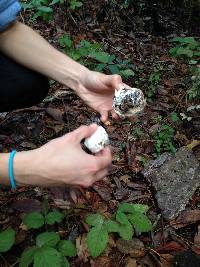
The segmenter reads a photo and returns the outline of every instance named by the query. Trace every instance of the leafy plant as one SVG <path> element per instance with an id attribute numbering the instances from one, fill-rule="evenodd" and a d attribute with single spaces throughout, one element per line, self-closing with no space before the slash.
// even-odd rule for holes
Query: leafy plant
<path id="1" fill-rule="evenodd" d="M 15 231 L 11 228 L 9 228 L 1 232 L 0 233 L 0 253 L 7 252 L 13 245 L 15 241 Z"/>
<path id="2" fill-rule="evenodd" d="M 135 232 L 140 233 L 147 232 L 152 230 L 152 225 L 146 214 L 148 210 L 148 206 L 139 204 L 134 204 L 124 203 L 119 205 L 119 207 L 113 219 L 108 219 L 104 218 L 101 214 L 97 213 L 98 214 L 91 214 L 86 217 L 85 222 L 91 227 L 89 232 L 87 236 L 87 243 L 90 254 L 92 257 L 96 257 L 100 255 L 106 248 L 108 241 L 109 233 L 118 233 L 120 237 L 126 240 L 130 240 Z"/>
<path id="3" fill-rule="evenodd" d="M 78 61 L 82 64 L 89 67 L 94 70 L 99 71 L 105 71 L 105 70 L 110 72 L 113 74 L 119 74 L 123 76 L 124 78 L 128 78 L 134 76 L 134 74 L 133 69 L 132 71 L 133 65 L 129 62 L 132 60 L 123 60 L 120 58 L 115 56 L 115 55 L 104 52 L 101 44 L 97 43 L 91 43 L 85 40 L 80 41 L 79 45 L 74 46 L 73 42 L 69 36 L 65 34 L 63 34 L 59 39 L 60 46 L 63 48 L 64 52 L 68 54 L 73 59 Z"/>
<path id="4" fill-rule="evenodd" d="M 53 232 L 46 232 L 39 234 L 36 238 L 36 245 L 32 247 L 25 250 L 21 255 L 19 267 L 27 267 L 33 264 L 34 262 L 34 267 L 66 267 L 70 266 L 69 262 L 67 258 L 68 257 L 72 257 L 76 256 L 76 248 L 74 244 L 69 240 L 60 240 L 60 236 L 57 233 Z"/>
<path id="5" fill-rule="evenodd" d="M 69 8 L 73 10 L 80 8 L 83 4 L 82 1 L 78 0 L 69 0 Z"/>
<path id="6" fill-rule="evenodd" d="M 199 58 L 200 56 L 200 44 L 192 37 L 176 37 L 171 40 L 171 41 L 176 44 L 176 46 L 170 49 L 170 53 L 172 56 L 179 57 L 186 59 Z"/>
<path id="7" fill-rule="evenodd" d="M 163 125 L 162 124 L 159 130 L 155 135 L 155 149 L 157 154 L 159 155 L 161 152 L 161 150 L 164 151 L 175 153 L 176 149 L 173 141 L 174 137 L 175 131 L 170 125 L 166 124 Z"/>
<path id="8" fill-rule="evenodd" d="M 200 96 L 200 67 L 196 67 L 193 71 L 192 85 L 190 89 L 187 92 L 187 96 L 189 100 L 196 99 L 194 98 L 199 98 Z"/>
<path id="9" fill-rule="evenodd" d="M 156 88 L 160 80 L 160 71 L 159 69 L 155 67 L 153 71 L 150 75 L 149 79 L 148 80 L 148 87 L 147 96 L 149 99 L 150 100 L 154 97 L 156 92 Z"/>
<path id="10" fill-rule="evenodd" d="M 196 66 L 199 61 L 200 57 L 200 43 L 197 41 L 192 37 L 177 37 L 172 39 L 172 40 L 176 45 L 176 46 L 170 49 L 170 51 L 171 55 L 185 59 L 191 67 L 192 79 L 191 86 L 189 90 L 187 92 L 187 96 L 188 100 L 192 100 L 196 98 L 200 97 L 200 67 Z"/>
<path id="11" fill-rule="evenodd" d="M 43 203 L 43 206 L 42 213 L 38 212 L 32 212 L 25 215 L 23 219 L 23 223 L 27 226 L 28 229 L 37 229 L 41 227 L 45 224 L 47 224 L 52 225 L 56 223 L 60 223 L 64 218 L 64 214 L 58 211 L 49 211 L 49 208 L 47 199 L 45 199 Z"/>
<path id="12" fill-rule="evenodd" d="M 31 18 L 33 20 L 37 19 L 38 17 L 42 17 L 42 19 L 46 22 L 48 22 L 53 19 L 53 9 L 54 8 L 50 7 L 50 1 L 48 0 L 32 0 L 28 1 L 24 1 L 21 3 L 24 10 L 31 10 L 35 12 Z"/>

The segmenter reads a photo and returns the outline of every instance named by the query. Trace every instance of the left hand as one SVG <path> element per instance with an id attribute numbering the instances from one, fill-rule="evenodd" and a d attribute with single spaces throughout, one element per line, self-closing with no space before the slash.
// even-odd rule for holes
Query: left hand
<path id="1" fill-rule="evenodd" d="M 113 118 L 117 118 L 118 117 L 116 113 L 112 110 L 112 106 L 113 98 L 115 91 L 115 89 L 119 88 L 120 84 L 122 84 L 122 81 L 121 76 L 114 74 L 116 75 L 107 75 L 97 72 L 93 71 L 89 71 L 86 75 L 83 76 L 79 85 L 77 89 L 76 90 L 77 94 L 83 99 L 86 104 L 94 109 L 100 113 L 102 122 L 106 122 L 108 118 L 108 114 L 110 110 Z"/>

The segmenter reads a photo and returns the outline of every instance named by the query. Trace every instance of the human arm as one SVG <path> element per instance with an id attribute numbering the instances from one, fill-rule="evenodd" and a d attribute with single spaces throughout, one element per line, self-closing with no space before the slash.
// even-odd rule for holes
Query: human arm
<path id="1" fill-rule="evenodd" d="M 44 187 L 63 185 L 83 186 L 87 187 L 106 176 L 108 172 L 108 168 L 112 161 L 110 149 L 107 147 L 97 155 L 91 155 L 84 152 L 80 144 L 81 140 L 90 136 L 94 133 L 97 128 L 97 125 L 91 125 L 89 126 L 82 126 L 70 133 L 51 141 L 37 149 L 28 151 L 18 152 L 16 154 L 13 161 L 13 170 L 16 184 L 25 186 L 29 185 L 46 186 Z M 8 163 L 9 159 L 9 153 L 2 153 L 0 159 L 0 184 L 9 185 Z"/>
<path id="2" fill-rule="evenodd" d="M 120 75 L 107 75 L 89 70 L 89 69 L 81 65 L 53 47 L 43 38 L 29 27 L 19 22 L 15 22 L 0 34 L 0 51 L 7 55 L 19 63 L 31 69 L 41 73 L 67 86 L 72 89 L 91 107 L 100 113 L 102 121 L 106 121 L 108 117 L 108 112 L 112 110 L 112 102 L 114 91 L 122 82 Z M 117 115 L 112 111 L 113 117 Z"/>

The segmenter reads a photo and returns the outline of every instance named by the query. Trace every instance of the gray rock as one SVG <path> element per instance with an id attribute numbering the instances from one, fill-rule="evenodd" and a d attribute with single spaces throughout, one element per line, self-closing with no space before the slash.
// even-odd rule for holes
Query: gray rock
<path id="1" fill-rule="evenodd" d="M 162 212 L 164 218 L 168 220 L 176 218 L 181 211 L 184 210 L 186 205 L 193 195 L 195 191 L 200 185 L 200 165 L 198 161 L 194 155 L 190 150 L 185 147 L 181 147 L 174 155 L 167 153 L 162 154 L 158 159 L 149 162 L 149 163 L 145 168 L 143 172 L 144 176 L 150 181 L 155 189 L 156 193 L 155 197 L 157 198 L 158 205 Z"/>

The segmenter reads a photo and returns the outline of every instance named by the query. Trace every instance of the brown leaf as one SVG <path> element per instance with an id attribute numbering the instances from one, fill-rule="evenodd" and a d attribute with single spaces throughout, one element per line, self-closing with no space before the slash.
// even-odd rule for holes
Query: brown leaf
<path id="1" fill-rule="evenodd" d="M 86 234 L 82 234 L 84 235 L 80 235 L 76 240 L 77 256 L 78 254 L 79 259 L 83 261 L 83 262 L 87 262 L 88 260 L 89 254 L 86 241 Z"/>
<path id="2" fill-rule="evenodd" d="M 134 259 L 130 257 L 128 257 L 126 261 L 126 263 L 125 267 L 138 267 L 136 259 Z"/>
<path id="3" fill-rule="evenodd" d="M 143 257 L 145 254 L 145 250 L 143 242 L 136 238 L 131 239 L 133 240 L 125 240 L 121 239 L 117 240 L 116 244 L 119 251 L 124 254 L 130 254 L 130 256 L 136 258 Z"/>
<path id="4" fill-rule="evenodd" d="M 175 220 L 170 221 L 170 224 L 173 228 L 178 229 L 186 226 L 187 225 L 195 223 L 198 221 L 200 221 L 200 210 L 198 209 L 194 209 L 196 210 L 186 210 L 181 213 Z"/>
<path id="5" fill-rule="evenodd" d="M 98 184 L 93 185 L 93 189 L 99 194 L 104 201 L 110 201 L 112 198 L 111 194 L 111 190 L 108 186 L 100 184 L 96 183 Z"/>
<path id="6" fill-rule="evenodd" d="M 45 110 L 48 115 L 49 115 L 55 120 L 63 123 L 64 122 L 63 119 L 63 114 L 61 110 L 59 109 L 57 109 L 49 107 L 47 108 L 45 109 L 47 110 Z"/>
<path id="7" fill-rule="evenodd" d="M 171 252 L 178 251 L 184 251 L 185 249 L 182 245 L 177 242 L 173 241 L 171 241 L 169 242 L 164 245 L 163 245 L 156 249 L 157 252 L 160 253 L 167 253 L 173 251 Z"/>
<path id="8" fill-rule="evenodd" d="M 14 209 L 20 212 L 28 213 L 31 212 L 35 211 L 39 212 L 43 209 L 42 208 L 41 202 L 35 199 L 19 199 L 21 200 L 17 200 L 10 206 Z"/>
<path id="9" fill-rule="evenodd" d="M 106 267 L 116 267 L 115 263 L 113 263 L 113 259 L 109 257 L 105 256 L 101 256 L 94 260 L 91 260 L 91 267 L 101 267 L 99 266 Z"/>
<path id="10" fill-rule="evenodd" d="M 170 254 L 160 254 L 160 260 L 162 264 L 162 267 L 172 267 L 173 265 L 173 258 L 175 257 Z"/>

